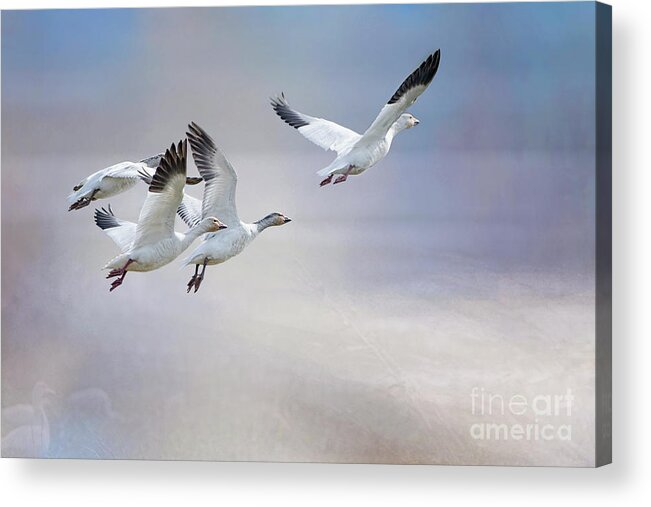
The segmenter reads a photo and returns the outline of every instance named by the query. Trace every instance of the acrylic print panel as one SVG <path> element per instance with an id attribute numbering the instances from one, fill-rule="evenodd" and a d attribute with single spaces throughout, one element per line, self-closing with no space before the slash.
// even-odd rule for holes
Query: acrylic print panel
<path id="1" fill-rule="evenodd" d="M 596 398 L 596 212 L 599 192 L 608 193 L 608 178 L 596 182 L 598 98 L 595 91 L 598 67 L 596 3 L 558 3 L 5 11 L 2 20 L 2 456 L 65 458 L 591 466 L 599 464 Z M 186 176 L 206 180 L 186 185 L 185 218 L 170 226 Z M 131 161 L 91 179 L 85 177 L 124 161 Z M 147 160 L 172 146 L 163 159 Z M 343 128 L 314 120 L 325 117 Z"/>

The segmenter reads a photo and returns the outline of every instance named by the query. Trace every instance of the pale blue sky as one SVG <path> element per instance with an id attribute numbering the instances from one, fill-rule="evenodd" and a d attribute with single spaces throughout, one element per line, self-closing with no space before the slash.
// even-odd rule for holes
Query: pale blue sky
<path id="1" fill-rule="evenodd" d="M 12 114 L 48 115 L 40 121 L 75 122 L 84 111 L 90 113 L 83 123 L 65 133 L 85 140 L 78 149 L 101 149 L 108 145 L 87 126 L 113 128 L 128 121 L 138 128 L 146 121 L 168 120 L 169 116 L 152 114 L 152 108 L 173 99 L 175 112 L 184 109 L 190 117 L 241 113 L 254 120 L 272 120 L 264 108 L 266 97 L 283 89 L 296 105 L 364 130 L 403 77 L 434 49 L 442 48 L 442 68 L 431 90 L 414 110 L 428 120 L 422 123 L 421 136 L 432 135 L 437 147 L 464 148 L 591 148 L 592 81 L 594 72 L 592 27 L 593 3 L 550 4 L 541 9 L 535 3 L 517 4 L 255 8 L 20 11 L 3 13 L 3 109 L 12 126 Z M 278 138 L 261 131 L 252 131 L 256 142 L 247 143 L 250 150 L 275 148 Z M 57 149 L 60 139 L 51 137 L 29 147 L 31 151 Z M 23 146 L 24 134 L 15 140 L 9 127 L 6 132 L 16 149 Z M 125 143 L 134 137 L 129 130 L 112 133 Z M 418 148 L 423 139 L 403 139 L 407 149 Z M 196 95 L 207 94 L 202 103 Z"/>
<path id="2" fill-rule="evenodd" d="M 268 106 L 268 97 L 283 90 L 296 109 L 363 131 L 407 74 L 433 50 L 442 48 L 441 68 L 433 83 L 411 110 L 422 121 L 418 128 L 402 135 L 370 184 L 392 193 L 391 186 L 404 186 L 404 198 L 398 197 L 399 213 L 514 221 L 530 220 L 549 226 L 591 223 L 594 131 L 594 4 L 590 1 L 550 4 L 459 4 L 382 6 L 23 11 L 3 13 L 2 77 L 3 153 L 5 160 L 35 155 L 99 157 L 101 165 L 154 154 L 182 135 L 190 119 L 204 126 L 233 160 L 259 152 L 308 177 L 332 160 L 279 121 Z M 411 173 L 424 172 L 425 184 L 411 189 L 405 168 Z M 302 212 L 315 217 L 331 212 L 330 203 L 320 210 L 317 202 Z M 425 192 L 423 199 L 411 199 L 411 192 Z M 411 157 L 424 157 L 414 168 Z M 545 235 L 536 235 L 547 246 Z"/>

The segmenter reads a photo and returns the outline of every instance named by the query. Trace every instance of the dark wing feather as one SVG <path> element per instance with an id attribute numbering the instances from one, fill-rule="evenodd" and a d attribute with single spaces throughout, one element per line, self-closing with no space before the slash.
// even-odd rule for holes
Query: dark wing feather
<path id="1" fill-rule="evenodd" d="M 363 135 L 361 142 L 371 144 L 385 138 L 388 131 L 410 105 L 411 106 L 426 89 L 433 79 L 438 69 L 440 61 L 440 50 L 432 54 L 414 71 L 406 78 L 393 95 L 388 102 L 382 109 L 379 114 Z"/>
<path id="2" fill-rule="evenodd" d="M 237 182 L 237 175 L 234 169 L 206 131 L 193 122 L 188 126 L 187 137 L 191 145 L 193 158 L 201 176 L 205 183 L 202 204 L 202 218 L 215 217 L 230 227 L 234 227 L 240 223 L 237 213 L 235 197 Z"/>
<path id="3" fill-rule="evenodd" d="M 298 130 L 304 137 L 323 149 L 335 151 L 339 154 L 349 149 L 358 141 L 361 136 L 355 132 L 334 122 L 320 118 L 313 117 L 292 109 L 288 103 L 283 92 L 281 95 L 271 99 L 271 106 L 281 119 L 291 126 Z"/>
<path id="4" fill-rule="evenodd" d="M 135 223 L 119 219 L 115 216 L 110 205 L 106 208 L 96 209 L 94 216 L 96 225 L 102 229 L 120 248 L 123 253 L 129 250 L 134 240 L 136 232 L 136 225 Z"/>
<path id="5" fill-rule="evenodd" d="M 95 210 L 94 219 L 97 226 L 104 230 L 120 226 L 121 224 L 119 220 L 115 216 L 109 203 L 108 208 L 101 208 Z"/>
<path id="6" fill-rule="evenodd" d="M 280 96 L 271 99 L 271 103 L 272 107 L 278 116 L 288 124 L 297 129 L 309 125 L 311 120 L 315 120 L 315 118 L 305 115 L 292 109 L 285 98 L 284 93 L 281 93 Z"/>
<path id="7" fill-rule="evenodd" d="M 166 151 L 158 166 L 149 186 L 149 192 L 141 210 L 137 226 L 136 237 L 134 241 L 134 248 L 146 245 L 151 245 L 174 235 L 174 224 L 176 212 L 182 200 L 186 177 L 187 155 L 187 141 L 183 140 L 176 147 L 173 143 L 171 148 Z"/>
<path id="8" fill-rule="evenodd" d="M 187 146 L 186 140 L 179 142 L 178 151 L 173 142 L 170 149 L 166 150 L 164 157 L 160 161 L 149 186 L 149 192 L 156 193 L 162 193 L 169 181 L 175 176 L 182 175 L 185 181 L 186 169 Z"/>
<path id="9" fill-rule="evenodd" d="M 414 71 L 407 77 L 393 95 L 388 102 L 388 104 L 393 104 L 399 101 L 409 90 L 418 86 L 428 86 L 435 76 L 439 66 L 440 60 L 440 50 L 438 50 L 432 54 Z"/>

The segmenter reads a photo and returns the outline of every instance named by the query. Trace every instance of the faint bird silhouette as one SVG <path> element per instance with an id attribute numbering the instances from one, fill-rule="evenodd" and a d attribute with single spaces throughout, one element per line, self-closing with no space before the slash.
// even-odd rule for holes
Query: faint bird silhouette
<path id="1" fill-rule="evenodd" d="M 67 396 L 65 403 L 65 409 L 67 413 L 86 418 L 92 418 L 122 421 L 124 417 L 114 410 L 110 396 L 102 389 L 93 387 L 76 391 Z"/>
<path id="2" fill-rule="evenodd" d="M 32 391 L 32 402 L 31 406 L 27 404 L 16 405 L 7 409 L 7 415 L 3 409 L 3 426 L 7 417 L 7 422 L 17 424 L 1 439 L 2 453 L 3 457 L 42 457 L 46 455 L 50 446 L 50 425 L 45 409 L 50 403 L 55 395 L 54 391 L 44 382 L 37 382 Z"/>

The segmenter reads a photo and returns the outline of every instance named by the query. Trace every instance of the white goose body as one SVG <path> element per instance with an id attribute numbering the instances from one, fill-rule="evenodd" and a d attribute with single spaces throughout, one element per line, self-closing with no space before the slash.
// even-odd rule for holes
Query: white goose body
<path id="1" fill-rule="evenodd" d="M 351 175 L 359 175 L 383 159 L 388 153 L 394 138 L 397 133 L 415 126 L 420 122 L 412 115 L 404 111 L 413 104 L 429 85 L 437 72 L 440 60 L 440 49 L 432 54 L 414 71 L 406 78 L 364 134 L 360 134 L 331 121 L 306 115 L 290 107 L 283 94 L 271 101 L 272 107 L 278 116 L 309 140 L 324 149 L 335 151 L 338 157 L 330 164 L 316 173 L 322 176 L 328 176 L 321 182 L 321 186 L 331 183 L 334 174 L 340 175 L 333 183 L 341 183 Z"/>
<path id="2" fill-rule="evenodd" d="M 143 272 L 155 270 L 170 263 L 189 247 L 192 242 L 207 231 L 196 228 L 189 231 L 185 234 L 175 232 L 174 236 L 161 240 L 154 244 L 140 247 L 121 254 L 117 256 L 107 263 L 103 269 L 118 269 L 126 263 L 129 258 L 133 261 L 127 268 L 126 271 Z"/>
<path id="3" fill-rule="evenodd" d="M 112 269 L 106 278 L 118 277 L 111 285 L 111 291 L 120 286 L 128 271 L 144 272 L 155 270 L 169 263 L 180 255 L 196 239 L 205 233 L 218 231 L 227 227 L 214 217 L 207 217 L 195 224 L 184 234 L 174 231 L 175 216 L 183 198 L 186 174 L 187 141 L 181 141 L 177 148 L 173 145 L 167 150 L 151 180 L 147 197 L 141 211 L 137 224 L 116 218 L 110 207 L 96 210 L 95 215 L 96 224 L 120 247 L 122 253 L 108 262 L 104 269 Z"/>
<path id="4" fill-rule="evenodd" d="M 206 235 L 205 239 L 185 260 L 183 266 L 195 264 L 195 272 L 188 285 L 188 293 L 192 289 L 197 292 L 204 277 L 206 266 L 220 264 L 239 254 L 267 227 L 282 225 L 292 220 L 279 213 L 273 213 L 254 223 L 246 223 L 239 219 L 235 203 L 237 175 L 234 169 L 206 132 L 194 123 L 190 123 L 187 135 L 191 145 L 194 159 L 200 174 L 205 183 L 203 201 L 185 195 L 177 213 L 192 228 L 204 217 L 212 215 L 217 217 L 229 227 L 220 233 Z M 204 266 L 200 274 L 199 266 Z"/>
<path id="5" fill-rule="evenodd" d="M 163 153 L 137 162 L 125 161 L 93 173 L 73 188 L 73 193 L 68 196 L 69 211 L 76 210 L 86 207 L 93 201 L 109 198 L 127 191 L 133 187 L 141 180 L 149 182 L 163 155 Z M 200 182 L 202 178 L 188 177 L 185 184 L 193 185 Z"/>
<path id="6" fill-rule="evenodd" d="M 253 224 L 241 223 L 236 227 L 230 227 L 221 234 L 206 238 L 192 253 L 185 261 L 183 265 L 196 264 L 203 264 L 205 259 L 207 265 L 213 265 L 220 264 L 242 252 L 258 235 L 257 227 Z"/>
<path id="7" fill-rule="evenodd" d="M 206 235 L 203 242 L 185 259 L 184 265 L 197 264 L 215 265 L 220 264 L 237 255 L 243 251 L 263 230 L 270 226 L 281 225 L 292 221 L 286 217 L 277 217 L 277 214 L 271 214 L 259 222 L 253 223 L 240 222 L 237 226 L 229 226 L 223 233 Z M 262 225 L 263 221 L 268 219 L 268 225 Z"/>
<path id="8" fill-rule="evenodd" d="M 105 199 L 117 195 L 130 189 L 139 182 L 141 171 L 149 175 L 157 166 L 163 155 L 159 155 L 137 162 L 125 161 L 95 172 L 74 187 L 73 193 L 68 196 L 69 210 L 80 209 L 87 206 L 94 200 Z"/>
<path id="9" fill-rule="evenodd" d="M 366 146 L 362 145 L 356 146 L 351 151 L 336 158 L 330 166 L 319 171 L 319 175 L 338 174 L 344 174 L 348 168 L 347 175 L 359 175 L 374 165 L 385 157 L 389 152 L 395 133 L 392 129 L 387 134 L 384 139 Z"/>

